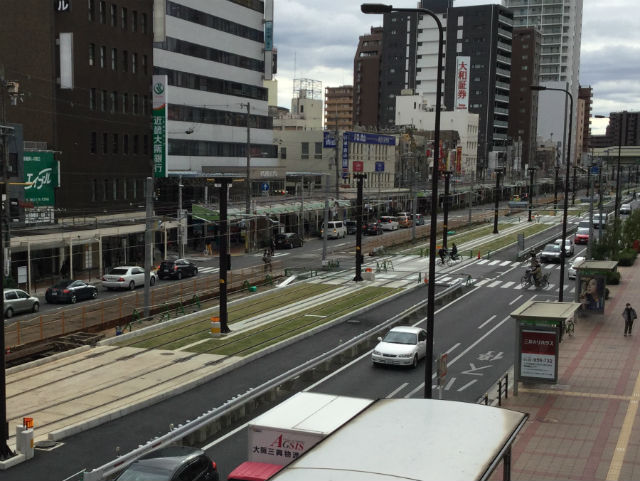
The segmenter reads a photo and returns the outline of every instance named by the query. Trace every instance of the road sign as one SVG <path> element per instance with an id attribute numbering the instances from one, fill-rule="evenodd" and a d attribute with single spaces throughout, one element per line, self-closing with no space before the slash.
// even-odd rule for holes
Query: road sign
<path id="1" fill-rule="evenodd" d="M 269 189 L 269 183 L 263 182 L 265 183 L 261 183 L 260 187 L 261 191 L 268 191 Z"/>
<path id="2" fill-rule="evenodd" d="M 353 161 L 353 171 L 356 172 L 363 172 L 364 168 L 364 162 L 362 161 Z"/>

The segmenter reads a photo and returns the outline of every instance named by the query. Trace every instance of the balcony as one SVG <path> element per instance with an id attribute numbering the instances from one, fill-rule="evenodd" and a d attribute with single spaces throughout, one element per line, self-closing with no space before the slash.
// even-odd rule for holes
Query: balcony
<path id="1" fill-rule="evenodd" d="M 511 31 L 506 30 L 499 27 L 498 28 L 498 35 L 505 38 L 509 40 L 511 40 L 513 36 Z"/>
<path id="2" fill-rule="evenodd" d="M 498 62 L 500 62 L 504 64 L 511 65 L 511 58 L 498 54 L 497 57 L 496 56 Z"/>
<path id="3" fill-rule="evenodd" d="M 510 91 L 510 86 L 509 84 L 504 82 L 496 81 L 496 87 L 499 89 Z"/>
<path id="4" fill-rule="evenodd" d="M 497 68 L 496 69 L 496 74 L 505 77 L 510 78 L 510 71 L 508 70 Z"/>
<path id="5" fill-rule="evenodd" d="M 512 52 L 512 48 L 511 45 L 505 43 L 499 40 L 498 41 L 497 46 L 498 50 L 502 50 L 510 53 Z"/>
<path id="6" fill-rule="evenodd" d="M 513 19 L 505 17 L 505 16 L 499 14 L 498 19 L 499 22 L 509 26 L 512 27 L 513 27 Z"/>
<path id="7" fill-rule="evenodd" d="M 505 108 L 500 107 L 496 107 L 495 109 L 494 107 L 494 114 L 501 115 L 507 115 L 509 114 L 509 110 Z"/>
<path id="8" fill-rule="evenodd" d="M 509 96 L 507 96 L 496 94 L 495 96 L 495 100 L 496 102 L 509 103 Z"/>
<path id="9" fill-rule="evenodd" d="M 494 120 L 493 125 L 494 127 L 503 128 L 508 128 L 508 122 L 504 121 L 496 120 Z"/>

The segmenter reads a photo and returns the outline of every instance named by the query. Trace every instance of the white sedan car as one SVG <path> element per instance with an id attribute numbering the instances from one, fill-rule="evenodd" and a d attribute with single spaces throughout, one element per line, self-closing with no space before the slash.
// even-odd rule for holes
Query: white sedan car
<path id="1" fill-rule="evenodd" d="M 566 238 L 565 241 L 565 252 L 566 256 L 570 257 L 573 256 L 574 252 L 574 243 L 572 239 L 570 238 Z M 562 241 L 561 239 L 557 239 L 555 243 L 559 246 L 562 246 Z"/>
<path id="2" fill-rule="evenodd" d="M 568 278 L 571 279 L 575 279 L 576 277 L 576 270 L 575 266 L 585 260 L 585 257 L 580 256 L 575 258 L 571 264 L 568 269 Z"/>
<path id="3" fill-rule="evenodd" d="M 134 266 L 123 266 L 114 268 L 107 274 L 103 275 L 101 284 L 109 290 L 118 289 L 127 289 L 132 290 L 139 286 L 144 286 L 145 278 L 145 272 L 142 267 Z M 155 272 L 151 270 L 150 277 L 150 285 L 152 286 L 156 283 L 157 277 Z"/>
<path id="4" fill-rule="evenodd" d="M 416 367 L 419 359 L 425 357 L 426 353 L 426 347 L 427 333 L 424 329 L 408 326 L 398 326 L 391 329 L 384 338 L 378 338 L 379 342 L 374 349 L 372 353 L 372 361 L 374 365 L 382 364 L 391 365 L 399 365 Z"/>

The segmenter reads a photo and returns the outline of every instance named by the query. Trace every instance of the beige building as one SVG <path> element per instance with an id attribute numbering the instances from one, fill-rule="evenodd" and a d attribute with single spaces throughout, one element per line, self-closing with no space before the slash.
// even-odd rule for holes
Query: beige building
<path id="1" fill-rule="evenodd" d="M 353 86 L 342 86 L 338 87 L 327 87 L 325 90 L 325 129 L 334 131 L 351 130 L 353 125 Z"/>

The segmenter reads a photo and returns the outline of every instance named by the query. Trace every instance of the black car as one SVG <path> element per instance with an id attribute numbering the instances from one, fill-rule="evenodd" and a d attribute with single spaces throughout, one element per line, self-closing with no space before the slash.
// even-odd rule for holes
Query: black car
<path id="1" fill-rule="evenodd" d="M 198 269 L 196 265 L 186 259 L 178 259 L 174 260 L 164 260 L 160 265 L 157 272 L 158 277 L 161 279 L 173 278 L 178 280 L 189 276 L 196 276 L 198 273 Z"/>
<path id="2" fill-rule="evenodd" d="M 374 223 L 370 223 L 366 225 L 366 228 L 365 228 L 363 233 L 366 235 L 382 235 L 384 232 L 380 224 L 375 222 Z"/>
<path id="3" fill-rule="evenodd" d="M 282 233 L 276 235 L 275 240 L 275 245 L 277 249 L 282 249 L 286 248 L 290 249 L 296 247 L 302 247 L 303 241 L 301 237 L 296 233 Z"/>
<path id="4" fill-rule="evenodd" d="M 154 451 L 146 455 L 129 465 L 115 480 L 120 481 L 156 480 L 161 481 L 219 481 L 219 475 L 216 464 L 209 458 L 205 452 L 199 449 L 185 446 L 168 446 Z"/>
<path id="5" fill-rule="evenodd" d="M 63 302 L 70 303 L 75 303 L 80 300 L 97 298 L 98 294 L 98 289 L 94 286 L 86 283 L 80 280 L 71 280 L 67 279 L 62 281 L 47 289 L 45 295 L 46 302 L 51 303 L 59 303 Z"/>
<path id="6" fill-rule="evenodd" d="M 347 235 L 356 234 L 357 230 L 357 222 L 354 220 L 345 220 L 345 226 L 347 231 Z"/>

